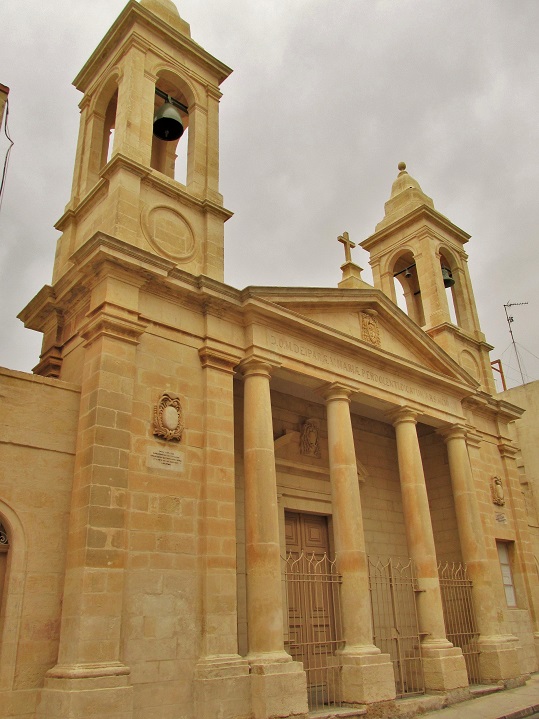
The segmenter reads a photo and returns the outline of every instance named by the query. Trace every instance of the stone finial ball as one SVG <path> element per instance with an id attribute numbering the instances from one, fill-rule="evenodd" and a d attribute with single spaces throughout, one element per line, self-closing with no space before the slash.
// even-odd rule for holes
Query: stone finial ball
<path id="1" fill-rule="evenodd" d="M 406 168 L 406 163 L 404 162 L 399 162 L 398 165 L 398 170 L 400 171 L 404 171 Z"/>

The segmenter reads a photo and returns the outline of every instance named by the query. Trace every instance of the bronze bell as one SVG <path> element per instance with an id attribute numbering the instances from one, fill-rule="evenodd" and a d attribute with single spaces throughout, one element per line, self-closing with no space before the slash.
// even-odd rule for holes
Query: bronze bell
<path id="1" fill-rule="evenodd" d="M 443 279 L 444 287 L 447 288 L 451 287 L 455 284 L 455 280 L 453 279 L 451 270 L 449 268 L 442 266 L 441 270 Z"/>
<path id="2" fill-rule="evenodd" d="M 153 132 L 156 137 L 165 141 L 174 141 L 179 139 L 182 135 L 184 131 L 184 126 L 182 122 L 180 114 L 176 107 L 171 103 L 169 98 L 155 113 L 153 124 Z"/>

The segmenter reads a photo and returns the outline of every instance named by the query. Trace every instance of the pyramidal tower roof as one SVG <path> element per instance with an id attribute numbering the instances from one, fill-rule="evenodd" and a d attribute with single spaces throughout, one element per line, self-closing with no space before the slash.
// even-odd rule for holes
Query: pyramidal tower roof
<path id="1" fill-rule="evenodd" d="M 401 218 L 420 206 L 425 205 L 434 209 L 434 204 L 432 199 L 423 192 L 418 182 L 407 172 L 405 163 L 401 161 L 398 165 L 399 174 L 393 183 L 390 198 L 385 204 L 385 215 L 381 222 L 376 225 L 376 231 L 384 228 Z"/>
<path id="2" fill-rule="evenodd" d="M 175 4 L 170 0 L 140 0 L 140 5 L 146 8 L 152 12 L 170 25 L 184 34 L 190 37 L 190 25 L 182 19 Z"/>

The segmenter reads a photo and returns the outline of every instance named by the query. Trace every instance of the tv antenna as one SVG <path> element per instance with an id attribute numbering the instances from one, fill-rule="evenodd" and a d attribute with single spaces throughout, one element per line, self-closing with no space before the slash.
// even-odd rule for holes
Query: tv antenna
<path id="1" fill-rule="evenodd" d="M 508 314 L 508 308 L 516 306 L 528 305 L 528 302 L 514 302 L 508 301 L 504 306 L 506 317 L 511 338 L 518 366 L 521 376 L 522 384 L 525 384 L 524 374 L 522 368 L 520 359 L 518 351 L 514 337 L 511 325 L 514 321 L 513 316 Z"/>

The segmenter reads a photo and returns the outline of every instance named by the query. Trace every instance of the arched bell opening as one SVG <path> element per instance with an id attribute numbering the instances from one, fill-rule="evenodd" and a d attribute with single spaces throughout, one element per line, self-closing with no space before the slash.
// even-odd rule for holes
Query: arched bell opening
<path id="1" fill-rule="evenodd" d="M 407 313 L 410 318 L 420 326 L 425 326 L 425 320 L 421 292 L 415 259 L 411 251 L 401 254 L 394 262 L 392 271 L 396 297 L 398 306 Z"/>
<path id="2" fill-rule="evenodd" d="M 456 267 L 456 263 L 453 255 L 446 250 L 440 252 L 440 267 L 447 300 L 449 313 L 451 322 L 457 326 L 461 326 L 461 320 L 455 287 L 456 283 L 456 275 L 453 271 Z"/>
<path id="3" fill-rule="evenodd" d="M 113 75 L 95 97 L 83 111 L 83 116 L 81 129 L 84 134 L 84 150 L 82 158 L 81 190 L 88 192 L 99 181 L 101 171 L 110 159 L 113 151 L 118 97 L 118 90 L 117 77 Z M 83 170 L 87 166 L 87 175 Z"/>
<path id="4" fill-rule="evenodd" d="M 172 179 L 185 185 L 188 184 L 189 133 L 189 113 L 179 106 L 189 107 L 189 94 L 178 79 L 169 72 L 165 71 L 157 77 L 154 107 L 154 132 L 152 138 L 151 167 Z M 165 133 L 160 132 L 159 125 L 162 125 L 164 115 L 168 127 L 172 128 L 171 139 L 165 138 Z M 179 137 L 175 136 L 180 133 Z"/>
<path id="5" fill-rule="evenodd" d="M 110 100 L 107 107 L 105 114 L 103 132 L 103 141 L 101 157 L 101 169 L 111 159 L 114 145 L 114 133 L 115 129 L 118 92 L 116 91 Z"/>

